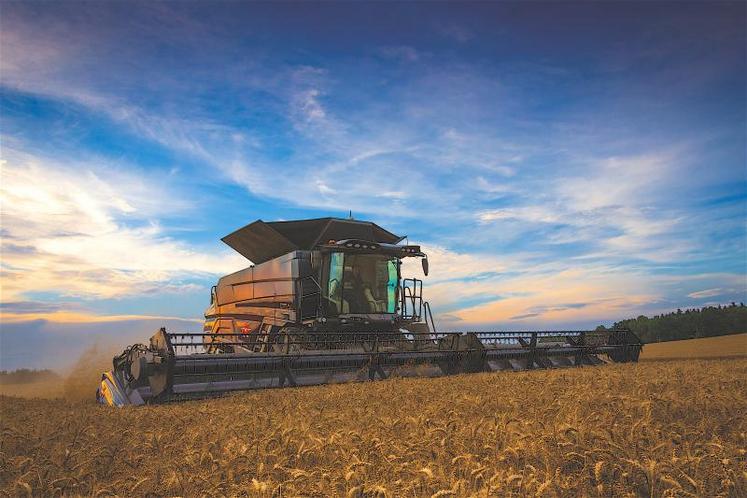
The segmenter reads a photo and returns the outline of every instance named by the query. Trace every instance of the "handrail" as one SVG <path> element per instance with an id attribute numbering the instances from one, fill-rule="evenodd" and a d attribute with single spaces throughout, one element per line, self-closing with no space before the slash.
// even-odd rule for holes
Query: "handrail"
<path id="1" fill-rule="evenodd" d="M 402 317 L 405 318 L 414 317 L 414 302 L 412 288 L 408 287 L 403 284 L 402 289 L 403 290 L 402 295 Z M 407 303 L 409 299 L 412 303 L 412 314 L 408 314 L 408 310 Z"/>
<path id="2" fill-rule="evenodd" d="M 402 314 L 402 318 L 410 320 L 419 321 L 422 315 L 423 310 L 422 309 L 423 304 L 422 293 L 422 280 L 413 277 L 413 278 L 402 279 L 401 287 L 402 291 L 401 298 Z M 407 301 L 409 300 L 412 307 L 411 313 L 408 314 L 407 309 Z M 412 286 L 407 284 L 411 282 Z"/>
<path id="3" fill-rule="evenodd" d="M 428 324 L 428 320 L 430 317 L 431 328 L 431 332 L 435 334 L 436 333 L 437 333 L 433 317 L 432 311 L 430 305 L 428 301 L 424 301 L 423 304 L 425 323 Z"/>

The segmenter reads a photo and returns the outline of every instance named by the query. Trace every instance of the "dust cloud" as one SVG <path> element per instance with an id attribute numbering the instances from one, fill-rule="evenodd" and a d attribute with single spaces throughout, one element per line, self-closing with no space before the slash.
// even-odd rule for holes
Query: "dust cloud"
<path id="1" fill-rule="evenodd" d="M 15 396 L 25 398 L 43 398 L 48 399 L 63 398 L 69 401 L 79 402 L 83 401 L 95 403 L 95 394 L 103 372 L 112 369 L 112 358 L 119 352 L 111 346 L 106 347 L 96 343 L 85 348 L 78 356 L 72 366 L 59 372 L 59 376 L 42 378 L 28 382 L 0 385 L 0 395 Z"/>
<path id="2" fill-rule="evenodd" d="M 62 396 L 69 401 L 88 401 L 95 402 L 95 393 L 100 381 L 103 372 L 112 369 L 112 359 L 116 352 L 111 347 L 107 348 L 98 344 L 94 344 L 83 351 L 74 365 L 65 373 L 62 388 Z"/>

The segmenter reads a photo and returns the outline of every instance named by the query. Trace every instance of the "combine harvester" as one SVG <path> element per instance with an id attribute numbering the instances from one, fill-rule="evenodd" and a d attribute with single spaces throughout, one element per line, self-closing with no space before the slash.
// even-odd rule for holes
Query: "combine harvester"
<path id="1" fill-rule="evenodd" d="M 605 364 L 604 356 L 615 362 L 637 362 L 643 345 L 630 330 L 578 331 L 470 332 L 436 332 L 429 303 L 422 298 L 423 280 L 401 276 L 403 258 L 421 258 L 423 273 L 428 276 L 428 259 L 419 246 L 402 244 L 402 238 L 370 222 L 333 218 L 307 220 L 274 222 L 256 221 L 221 239 L 255 265 L 221 278 L 213 288 L 202 333 L 171 333 L 162 328 L 151 337 L 148 345 L 135 344 L 113 359 L 113 370 L 104 373 L 97 395 L 99 402 L 113 406 L 136 405 L 206 397 L 239 390 L 334 383 L 400 376 L 434 376 L 460 373 Z"/>

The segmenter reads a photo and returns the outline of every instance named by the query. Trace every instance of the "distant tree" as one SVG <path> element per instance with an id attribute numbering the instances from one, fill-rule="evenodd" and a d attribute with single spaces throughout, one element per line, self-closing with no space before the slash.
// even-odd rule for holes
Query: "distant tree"
<path id="1" fill-rule="evenodd" d="M 613 327 L 626 327 L 635 333 L 645 342 L 656 342 L 690 338 L 707 337 L 747 332 L 747 307 L 743 304 L 732 303 L 728 306 L 709 306 L 698 309 L 689 309 L 683 313 L 681 309 L 668 314 L 655 315 L 651 318 L 641 315 L 634 319 L 626 319 L 615 323 Z"/>

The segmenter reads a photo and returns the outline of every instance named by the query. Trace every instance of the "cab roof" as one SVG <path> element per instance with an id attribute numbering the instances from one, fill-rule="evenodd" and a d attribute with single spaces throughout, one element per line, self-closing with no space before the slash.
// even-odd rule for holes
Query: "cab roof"
<path id="1" fill-rule="evenodd" d="M 405 238 L 387 231 L 373 222 L 327 217 L 322 218 L 299 220 L 266 222 L 259 220 L 249 224 L 222 238 L 222 241 L 255 264 L 259 264 L 296 250 L 310 250 L 331 240 L 357 239 L 380 243 L 396 244 Z"/>

